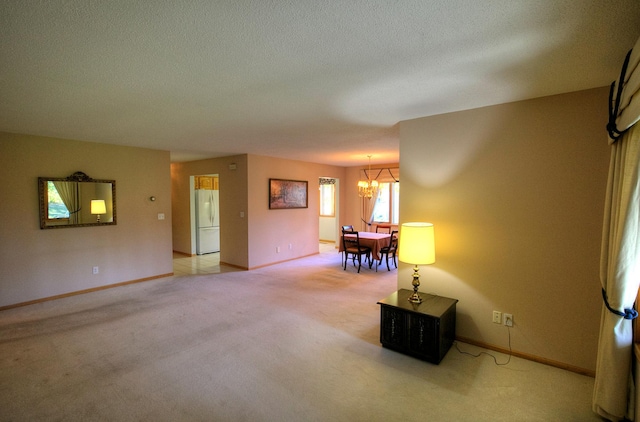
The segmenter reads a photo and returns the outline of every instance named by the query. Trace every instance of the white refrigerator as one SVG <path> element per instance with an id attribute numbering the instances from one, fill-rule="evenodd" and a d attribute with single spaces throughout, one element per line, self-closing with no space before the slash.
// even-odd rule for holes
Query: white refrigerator
<path id="1" fill-rule="evenodd" d="M 205 190 L 201 189 L 195 191 L 196 211 L 196 253 L 199 255 L 216 252 L 220 251 L 219 205 L 219 190 Z"/>

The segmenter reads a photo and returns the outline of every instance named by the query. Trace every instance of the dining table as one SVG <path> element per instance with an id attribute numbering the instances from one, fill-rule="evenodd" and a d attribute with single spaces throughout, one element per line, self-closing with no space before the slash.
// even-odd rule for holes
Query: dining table
<path id="1" fill-rule="evenodd" d="M 361 246 L 370 248 L 373 256 L 376 260 L 380 260 L 380 249 L 384 247 L 389 246 L 391 237 L 390 233 L 386 233 L 366 232 L 360 231 L 358 233 L 360 241 Z M 339 247 L 339 252 L 344 252 L 344 245 L 341 237 Z M 346 237 L 355 237 L 355 235 L 351 234 L 347 234 Z"/>

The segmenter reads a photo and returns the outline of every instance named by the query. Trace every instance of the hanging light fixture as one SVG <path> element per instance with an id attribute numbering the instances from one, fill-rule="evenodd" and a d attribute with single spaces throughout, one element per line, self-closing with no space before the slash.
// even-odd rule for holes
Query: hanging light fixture
<path id="1" fill-rule="evenodd" d="M 365 175 L 367 178 L 367 180 L 360 180 L 358 183 L 358 192 L 360 197 L 367 198 L 371 198 L 376 195 L 378 187 L 378 180 L 371 180 L 371 155 L 368 155 L 369 161 L 369 170 L 368 175 L 365 169 Z"/>

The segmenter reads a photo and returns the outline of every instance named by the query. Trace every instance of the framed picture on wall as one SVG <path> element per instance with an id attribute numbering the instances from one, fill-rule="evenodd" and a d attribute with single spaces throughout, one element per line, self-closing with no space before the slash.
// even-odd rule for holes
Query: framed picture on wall
<path id="1" fill-rule="evenodd" d="M 269 179 L 269 209 L 283 209 L 308 208 L 308 182 L 306 181 L 289 180 L 281 179 Z"/>

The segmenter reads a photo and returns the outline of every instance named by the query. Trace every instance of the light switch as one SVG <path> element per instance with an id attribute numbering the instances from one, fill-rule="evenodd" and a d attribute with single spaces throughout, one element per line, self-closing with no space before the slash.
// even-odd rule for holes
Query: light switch
<path id="1" fill-rule="evenodd" d="M 164 220 L 165 218 L 165 214 L 163 213 L 158 213 L 158 220 Z"/>
<path id="2" fill-rule="evenodd" d="M 240 214 L 240 218 L 244 218 L 245 214 L 245 213 L 241 211 Z"/>

